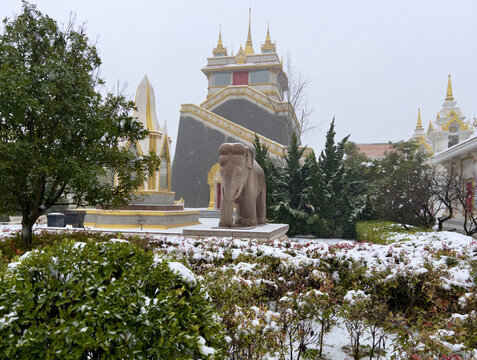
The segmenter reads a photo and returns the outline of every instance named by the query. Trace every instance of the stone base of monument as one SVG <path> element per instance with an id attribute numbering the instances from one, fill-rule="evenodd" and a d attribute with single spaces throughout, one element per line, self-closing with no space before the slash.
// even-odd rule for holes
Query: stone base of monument
<path id="1" fill-rule="evenodd" d="M 183 229 L 183 235 L 186 237 L 204 238 L 209 237 L 222 237 L 245 238 L 250 238 L 264 240 L 285 239 L 287 238 L 286 233 L 289 228 L 289 224 L 267 224 L 254 227 L 240 227 L 224 228 L 220 227 L 202 228 L 192 228 Z"/>
<path id="2" fill-rule="evenodd" d="M 99 209 L 89 209 L 85 210 L 86 214 L 84 222 L 85 227 L 91 227 L 105 229 L 155 229 L 171 229 L 171 228 L 188 226 L 200 224 L 198 219 L 199 215 L 199 211 L 191 210 L 183 210 L 183 207 L 150 205 L 142 204 L 137 206 L 131 205 L 124 208 L 111 210 Z"/>

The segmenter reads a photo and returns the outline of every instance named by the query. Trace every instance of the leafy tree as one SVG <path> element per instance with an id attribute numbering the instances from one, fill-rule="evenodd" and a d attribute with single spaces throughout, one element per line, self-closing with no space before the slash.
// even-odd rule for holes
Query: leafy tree
<path id="1" fill-rule="evenodd" d="M 455 173 L 455 179 L 452 184 L 453 190 L 451 192 L 455 194 L 456 202 L 453 207 L 459 207 L 462 211 L 464 217 L 463 228 L 465 234 L 471 236 L 477 233 L 477 213 L 475 210 L 475 206 L 474 195 L 477 191 L 477 186 L 476 182 L 471 180 L 477 178 L 475 173 L 472 174 L 464 173 L 464 169 L 460 167 Z"/>
<path id="2" fill-rule="evenodd" d="M 453 218 L 455 209 L 459 201 L 459 197 L 463 184 L 461 184 L 462 172 L 461 167 L 454 163 L 450 163 L 445 166 L 434 166 L 431 170 L 432 174 L 431 181 L 431 190 L 433 194 L 440 203 L 441 207 L 445 209 L 445 211 L 437 217 L 438 225 L 438 231 L 442 231 L 444 222 Z"/>
<path id="3" fill-rule="evenodd" d="M 25 247 L 31 247 L 32 227 L 37 219 L 50 207 L 61 202 L 109 206 L 115 206 L 127 203 L 131 191 L 143 183 L 147 172 L 158 167 L 158 159 L 154 155 L 138 158 L 121 145 L 127 141 L 134 143 L 146 136 L 147 132 L 138 121 L 130 116 L 133 104 L 122 96 L 109 93 L 103 96 L 100 91 L 104 82 L 99 76 L 100 59 L 95 47 L 90 44 L 83 28 L 74 31 L 72 22 L 62 31 L 53 19 L 39 12 L 34 6 L 23 1 L 23 12 L 14 18 L 3 20 L 3 31 L 0 35 L 0 174 L 0 213 L 22 212 L 22 242 Z M 112 182 L 115 173 L 117 177 L 117 187 Z"/>
<path id="4" fill-rule="evenodd" d="M 372 220 L 376 218 L 376 214 L 371 193 L 377 179 L 376 168 L 376 162 L 361 152 L 354 142 L 348 141 L 345 145 L 345 152 L 343 162 L 347 179 L 348 191 L 350 197 L 353 202 L 353 206 L 357 212 L 358 220 Z"/>
<path id="5" fill-rule="evenodd" d="M 379 218 L 399 222 L 405 227 L 409 224 L 418 226 L 431 227 L 435 221 L 437 213 L 440 209 L 439 203 L 434 195 L 432 191 L 432 173 L 429 168 L 427 155 L 417 151 L 417 146 L 415 142 L 401 142 L 393 145 L 393 149 L 379 164 L 380 179 L 377 184 L 376 189 L 377 192 L 375 205 Z"/>

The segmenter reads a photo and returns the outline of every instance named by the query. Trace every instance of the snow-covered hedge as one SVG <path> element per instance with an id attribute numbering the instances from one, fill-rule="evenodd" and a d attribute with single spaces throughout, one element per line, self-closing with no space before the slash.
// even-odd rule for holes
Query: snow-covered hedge
<path id="1" fill-rule="evenodd" d="M 67 241 L 56 247 L 49 247 L 27 253 L 0 273 L 0 352 L 3 358 L 114 359 L 170 359 L 211 358 L 219 354 L 218 350 L 224 346 L 222 328 L 207 295 L 191 271 L 180 263 L 172 262 L 123 241 L 104 243 L 75 243 Z"/>

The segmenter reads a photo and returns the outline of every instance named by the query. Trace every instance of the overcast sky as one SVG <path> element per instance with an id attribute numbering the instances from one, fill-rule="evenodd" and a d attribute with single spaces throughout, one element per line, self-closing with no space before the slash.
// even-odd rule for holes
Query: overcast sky
<path id="1" fill-rule="evenodd" d="M 220 25 L 224 44 L 235 53 L 246 40 L 248 23 L 248 7 L 252 8 L 252 39 L 256 53 L 264 41 L 269 21 L 272 41 L 276 41 L 278 54 L 286 59 L 288 52 L 297 71 L 311 80 L 307 101 L 314 110 L 312 123 L 318 128 L 301 140 L 319 152 L 323 148 L 325 133 L 334 115 L 338 138 L 351 134 L 351 140 L 360 143 L 388 142 L 408 139 L 414 131 L 419 106 L 426 129 L 430 119 L 434 120 L 445 99 L 448 74 L 452 75 L 454 96 L 465 115 L 470 119 L 477 116 L 477 0 L 390 0 L 308 1 L 255 0 L 243 1 L 215 0 L 187 1 L 55 0 L 37 0 L 38 9 L 62 23 L 67 22 L 71 11 L 75 13 L 78 24 L 86 22 L 88 36 L 96 42 L 103 62 L 102 73 L 109 87 L 126 83 L 131 98 L 145 73 L 153 86 L 156 97 L 157 116 L 161 124 L 167 119 L 168 131 L 175 147 L 180 105 L 186 103 L 199 104 L 206 99 L 207 81 L 201 70 L 216 44 Z M 0 0 L 0 17 L 10 17 L 21 11 L 21 2 L 17 0 Z"/>

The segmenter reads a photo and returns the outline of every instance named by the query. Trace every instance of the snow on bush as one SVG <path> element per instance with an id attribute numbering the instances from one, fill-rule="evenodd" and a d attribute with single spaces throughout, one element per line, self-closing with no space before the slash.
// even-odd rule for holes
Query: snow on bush
<path id="1" fill-rule="evenodd" d="M 346 340 L 362 334 L 361 340 L 377 352 L 381 351 L 384 340 L 388 338 L 387 360 L 394 353 L 412 351 L 415 344 L 424 344 L 415 351 L 424 349 L 437 356 L 439 351 L 461 349 L 466 354 L 477 342 L 477 337 L 472 338 L 472 330 L 477 323 L 474 301 L 477 275 L 477 242 L 471 237 L 449 232 L 425 233 L 417 231 L 404 237 L 398 233 L 389 234 L 389 244 L 376 244 L 364 242 L 299 239 L 264 241 L 253 239 L 216 238 L 192 239 L 179 236 L 156 237 L 151 243 L 157 252 L 188 260 L 192 269 L 207 286 L 214 303 L 220 311 L 227 329 L 229 355 L 235 358 L 295 358 L 299 355 L 310 357 L 331 351 L 325 343 L 335 341 L 336 336 L 324 334 L 335 326 L 348 333 L 341 336 Z M 436 325 L 432 328 L 425 322 L 434 313 Z M 451 318 L 452 309 L 460 308 L 460 317 Z M 437 330 L 453 326 L 454 335 Z M 333 356 L 344 356 L 343 353 L 332 352 Z M 402 333 L 388 334 L 400 329 L 404 329 Z M 374 341 L 365 340 L 374 335 Z"/>
<path id="2" fill-rule="evenodd" d="M 170 359 L 211 358 L 223 347 L 224 339 L 218 317 L 206 297 L 205 292 L 190 271 L 183 265 L 175 262 L 159 261 L 160 256 L 147 252 L 132 244 L 120 242 L 98 243 L 74 243 L 66 241 L 56 247 L 49 247 L 23 255 L 13 266 L 5 267 L 0 274 L 0 352 L 2 358 L 59 358 L 63 359 L 140 358 Z"/>

